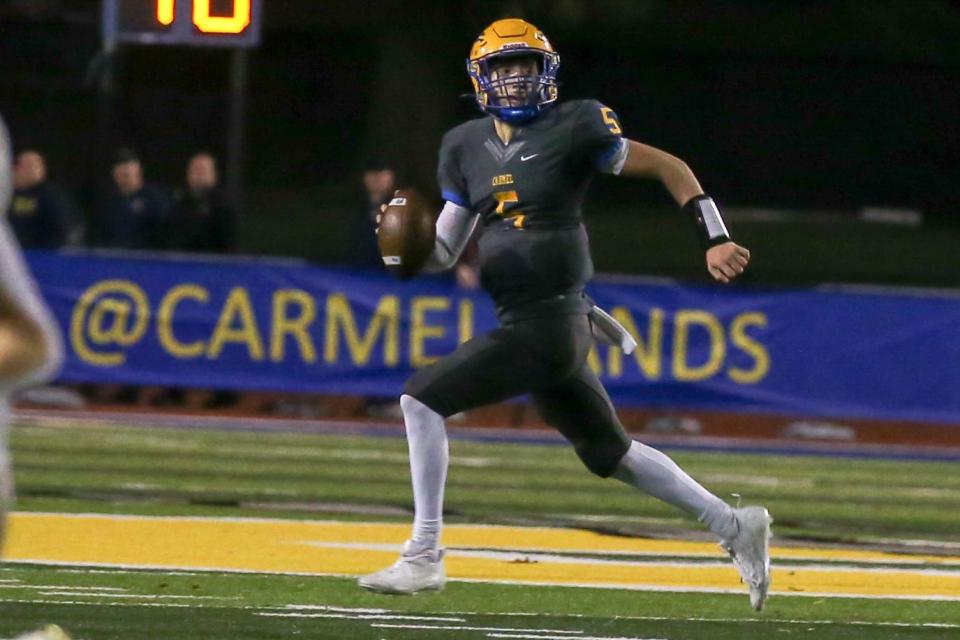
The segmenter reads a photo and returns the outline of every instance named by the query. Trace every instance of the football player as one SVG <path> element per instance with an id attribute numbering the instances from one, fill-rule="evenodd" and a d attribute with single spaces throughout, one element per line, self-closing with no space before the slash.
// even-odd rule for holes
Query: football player
<path id="1" fill-rule="evenodd" d="M 24 262 L 14 235 L 5 217 L 0 220 L 0 556 L 2 552 L 6 528 L 6 516 L 13 499 L 13 480 L 7 443 L 6 425 L 8 417 L 8 399 L 11 392 L 20 387 L 45 380 L 53 375 L 59 367 L 62 359 L 62 349 L 59 331 L 44 304 Z M 6 211 L 12 197 L 12 156 L 10 139 L 2 117 L 0 117 L 0 211 Z M 70 640 L 69 636 L 57 625 L 48 625 L 40 630 L 19 636 L 14 640 Z"/>
<path id="2" fill-rule="evenodd" d="M 9 456 L 6 441 L 7 403 L 10 393 L 19 387 L 44 380 L 52 375 L 59 367 L 63 355 L 59 331 L 44 304 L 25 264 L 14 236 L 5 218 L 0 221 L 0 552 L 4 539 L 6 515 L 13 498 L 13 487 Z M 12 194 L 11 144 L 3 119 L 0 117 L 0 211 L 6 211 Z"/>
<path id="3" fill-rule="evenodd" d="M 400 398 L 409 446 L 415 509 L 413 532 L 398 561 L 387 569 L 359 578 L 360 587 L 383 593 L 412 593 L 444 587 L 443 553 L 439 545 L 448 448 L 443 419 L 459 412 L 528 393 L 543 418 L 569 440 L 586 467 L 600 477 L 613 477 L 691 514 L 718 536 L 749 588 L 751 606 L 762 609 L 770 581 L 768 550 L 771 518 L 763 507 L 733 508 L 701 486 L 663 453 L 628 438 L 603 387 L 585 360 L 595 337 L 631 348 L 628 333 L 588 300 L 583 289 L 594 273 L 580 208 L 590 179 L 597 173 L 657 179 L 697 224 L 709 273 L 719 282 L 729 282 L 745 270 L 751 253 L 732 241 L 717 207 L 685 163 L 668 153 L 624 137 L 615 111 L 594 100 L 558 101 L 557 71 L 561 60 L 543 33 L 521 19 L 503 19 L 488 26 L 473 45 L 466 67 L 480 107 L 488 116 L 461 124 L 444 135 L 439 155 L 438 178 L 445 204 L 437 223 L 437 238 L 430 265 L 433 270 L 452 267 L 475 226 L 480 223 L 481 282 L 495 302 L 500 328 L 465 343 L 453 353 L 411 376 Z"/>

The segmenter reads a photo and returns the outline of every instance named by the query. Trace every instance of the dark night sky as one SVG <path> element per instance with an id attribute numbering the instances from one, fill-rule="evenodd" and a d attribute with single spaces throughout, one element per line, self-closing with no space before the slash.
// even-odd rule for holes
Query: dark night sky
<path id="1" fill-rule="evenodd" d="M 432 176 L 436 144 L 444 130 L 475 111 L 457 96 L 469 89 L 462 62 L 473 36 L 490 20 L 516 10 L 546 31 L 562 55 L 563 96 L 598 98 L 618 110 L 627 134 L 681 155 L 730 202 L 757 205 L 848 207 L 865 203 L 934 208 L 954 200 L 958 178 L 955 148 L 960 144 L 960 9 L 955 2 L 682 2 L 660 1 L 448 2 L 266 0 L 263 45 L 251 54 L 245 177 L 250 187 L 296 188 L 352 176 L 363 155 L 392 153 L 408 161 L 407 172 L 426 181 Z M 67 182 L 79 187 L 91 170 L 81 153 L 95 146 L 96 95 L 89 77 L 99 43 L 97 1 L 9 0 L 0 3 L 0 61 L 6 78 L 0 89 L 0 105 L 21 144 L 43 146 Z M 111 144 L 129 144 L 141 149 L 155 177 L 176 180 L 184 158 L 197 146 L 225 150 L 227 52 L 163 47 L 124 47 L 119 60 Z"/>

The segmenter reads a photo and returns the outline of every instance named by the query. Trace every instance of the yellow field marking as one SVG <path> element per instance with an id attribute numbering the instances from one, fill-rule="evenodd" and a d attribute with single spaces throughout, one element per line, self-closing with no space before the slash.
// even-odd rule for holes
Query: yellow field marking
<path id="1" fill-rule="evenodd" d="M 78 564 L 322 574 L 357 575 L 381 568 L 395 559 L 396 550 L 350 549 L 349 545 L 399 545 L 409 534 L 408 524 L 317 522 L 277 520 L 122 516 L 86 514 L 14 513 L 6 552 L 9 560 Z M 687 562 L 621 563 L 606 561 L 593 564 L 552 557 L 535 563 L 512 562 L 499 558 L 463 557 L 453 552 L 447 558 L 447 572 L 452 579 L 567 585 L 621 586 L 625 588 L 725 591 L 742 589 L 735 571 L 729 564 L 696 566 Z M 937 569 L 872 569 L 858 565 L 837 570 L 824 566 L 788 566 L 775 572 L 772 592 L 783 594 L 819 594 L 960 599 L 960 567 L 952 571 L 941 563 L 959 558 L 933 558 L 868 552 L 774 548 L 774 561 L 798 557 L 855 562 L 939 562 Z M 444 542 L 449 548 L 464 547 L 534 551 L 590 551 L 724 559 L 716 544 L 624 538 L 578 530 L 454 525 L 445 528 Z"/>

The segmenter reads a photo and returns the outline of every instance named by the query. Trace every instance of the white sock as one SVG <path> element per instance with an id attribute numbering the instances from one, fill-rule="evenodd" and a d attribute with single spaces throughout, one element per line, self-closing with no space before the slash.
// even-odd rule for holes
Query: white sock
<path id="1" fill-rule="evenodd" d="M 675 506 L 694 516 L 722 539 L 729 539 L 736 535 L 739 529 L 733 509 L 722 500 L 705 489 L 668 457 L 656 449 L 634 441 L 612 476 L 663 501 Z"/>
<path id="2" fill-rule="evenodd" d="M 408 442 L 415 511 L 412 538 L 415 549 L 438 549 L 442 522 L 444 489 L 449 457 L 447 437 L 442 416 L 411 396 L 402 394 L 400 402 L 403 413 Z"/>

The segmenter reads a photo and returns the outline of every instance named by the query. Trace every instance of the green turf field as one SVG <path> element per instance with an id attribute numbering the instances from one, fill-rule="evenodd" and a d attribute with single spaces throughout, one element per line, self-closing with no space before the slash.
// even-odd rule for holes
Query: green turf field
<path id="1" fill-rule="evenodd" d="M 47 622 L 57 622 L 80 638 L 388 638 L 665 638 L 671 640 L 768 637 L 853 638 L 960 638 L 960 479 L 949 463 L 864 460 L 677 452 L 672 457 L 718 494 L 742 493 L 745 502 L 767 504 L 776 519 L 774 594 L 762 614 L 751 611 L 743 594 L 671 592 L 670 582 L 714 574 L 721 585 L 729 569 L 695 523 L 617 483 L 591 477 L 566 447 L 452 441 L 447 507 L 450 586 L 443 593 L 396 599 L 365 593 L 354 586 L 351 567 L 372 566 L 395 553 L 372 542 L 396 543 L 411 515 L 405 442 L 401 439 L 191 430 L 33 425 L 13 428 L 11 438 L 20 498 L 9 547 L 12 562 L 0 568 L 0 637 L 8 637 Z M 603 584 L 608 588 L 532 585 L 537 570 L 561 570 L 576 561 L 584 584 Z M 522 546 L 546 525 L 571 539 L 590 534 L 607 546 Z M 125 543 L 150 542 L 149 549 L 121 549 L 113 527 L 138 527 Z M 151 518 L 71 518 L 68 513 L 141 515 Z M 663 570 L 664 592 L 643 588 Z M 335 520 L 344 533 L 316 542 Z M 272 557 L 278 569 L 263 570 L 260 555 Z M 645 546 L 684 540 L 655 553 Z M 490 584 L 504 576 L 529 584 Z M 280 551 L 266 549 L 275 529 Z M 517 538 L 507 544 L 495 541 L 496 532 Z M 473 524 L 496 524 L 501 528 L 475 530 Z M 220 547 L 199 554 L 212 538 Z M 261 538 L 243 538 L 253 526 Z M 848 597 L 872 589 L 870 598 Z"/>

